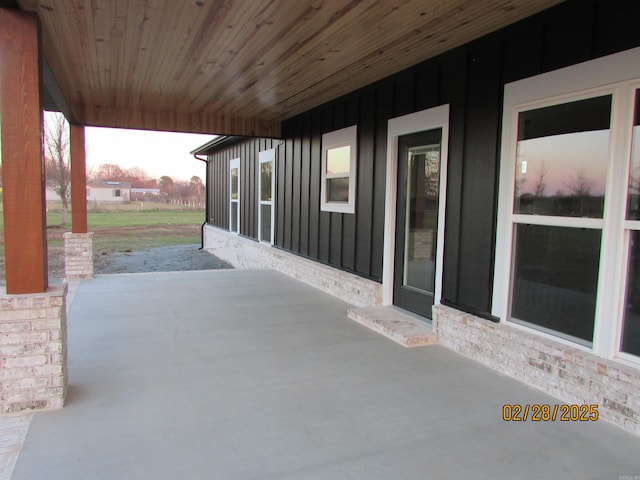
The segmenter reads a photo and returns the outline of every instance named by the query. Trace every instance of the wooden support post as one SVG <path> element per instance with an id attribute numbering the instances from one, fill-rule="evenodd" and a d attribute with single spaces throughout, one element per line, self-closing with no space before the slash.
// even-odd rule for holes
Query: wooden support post
<path id="1" fill-rule="evenodd" d="M 85 127 L 81 125 L 70 125 L 71 163 L 71 193 L 72 215 L 72 233 L 87 233 L 87 216 L 86 193 L 86 170 L 85 147 Z"/>
<path id="2" fill-rule="evenodd" d="M 40 101 L 41 80 L 40 34 L 39 21 L 36 14 L 0 8 L 0 104 L 2 108 L 1 135 L 6 273 L 6 293 L 11 294 L 34 293 L 46 292 L 48 285 L 48 273 L 42 124 L 43 119 Z"/>

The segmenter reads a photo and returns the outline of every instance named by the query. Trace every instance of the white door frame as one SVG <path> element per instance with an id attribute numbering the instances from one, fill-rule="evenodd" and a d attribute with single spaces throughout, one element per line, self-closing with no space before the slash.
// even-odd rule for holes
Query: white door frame
<path id="1" fill-rule="evenodd" d="M 393 293 L 395 250 L 396 211 L 398 157 L 398 138 L 404 135 L 440 128 L 442 129 L 439 194 L 438 227 L 436 249 L 436 261 L 434 305 L 440 304 L 442 285 L 443 255 L 445 224 L 448 151 L 449 116 L 449 104 L 436 107 L 388 120 L 386 185 L 385 198 L 385 219 L 383 261 L 382 291 L 383 295 L 382 305 L 393 305 Z"/>

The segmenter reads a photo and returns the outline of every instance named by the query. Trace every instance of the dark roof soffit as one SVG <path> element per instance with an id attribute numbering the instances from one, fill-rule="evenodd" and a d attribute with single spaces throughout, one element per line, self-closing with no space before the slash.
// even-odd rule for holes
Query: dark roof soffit
<path id="1" fill-rule="evenodd" d="M 59 86 L 47 61 L 43 58 L 42 74 L 43 82 L 42 108 L 47 111 L 51 111 L 62 112 L 69 122 L 69 123 L 73 124 L 77 123 L 65 98 Z"/>
<path id="2" fill-rule="evenodd" d="M 239 142 L 248 137 L 238 136 L 217 136 L 208 142 L 198 147 L 190 152 L 191 155 L 197 155 L 202 154 L 207 155 L 216 151 L 224 146 L 230 145 Z"/>

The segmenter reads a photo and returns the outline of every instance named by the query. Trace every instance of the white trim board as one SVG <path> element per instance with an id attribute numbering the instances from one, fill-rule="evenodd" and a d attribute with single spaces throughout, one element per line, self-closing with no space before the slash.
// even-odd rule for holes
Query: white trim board
<path id="1" fill-rule="evenodd" d="M 434 305 L 440 304 L 442 289 L 443 258 L 445 223 L 447 175 L 449 120 L 449 104 L 394 118 L 388 121 L 386 185 L 385 194 L 385 224 L 384 237 L 382 289 L 382 305 L 393 305 L 393 292 L 395 249 L 396 209 L 398 158 L 398 140 L 400 136 L 438 128 L 442 129 L 440 170 L 438 227 L 436 249 L 436 272 L 434 298 Z"/>

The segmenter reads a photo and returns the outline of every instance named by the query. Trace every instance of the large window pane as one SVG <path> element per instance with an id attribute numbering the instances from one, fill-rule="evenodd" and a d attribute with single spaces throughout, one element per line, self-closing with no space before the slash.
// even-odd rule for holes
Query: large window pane
<path id="1" fill-rule="evenodd" d="M 628 195 L 627 220 L 640 220 L 640 94 L 640 90 L 636 90 L 635 110 L 633 126 L 632 143 Z"/>
<path id="2" fill-rule="evenodd" d="M 261 162 L 261 180 L 260 178 L 261 185 L 261 201 L 272 201 L 272 174 L 273 162 Z"/>
<path id="3" fill-rule="evenodd" d="M 261 240 L 267 242 L 271 242 L 271 224 L 272 220 L 271 213 L 272 208 L 271 205 L 263 204 L 260 205 L 261 213 Z"/>
<path id="4" fill-rule="evenodd" d="M 437 237 L 437 229 L 440 153 L 440 144 L 428 146 L 414 147 L 409 149 L 409 155 L 407 177 L 407 200 L 405 226 L 405 256 L 403 285 L 421 290 L 426 292 L 433 293 L 435 288 L 435 264 Z"/>
<path id="5" fill-rule="evenodd" d="M 327 161 L 326 174 L 348 174 L 350 170 L 350 146 L 341 146 L 343 147 L 332 148 L 327 150 Z"/>
<path id="6" fill-rule="evenodd" d="M 238 233 L 238 202 L 233 201 L 231 202 L 230 211 L 230 231 L 236 233 Z"/>
<path id="7" fill-rule="evenodd" d="M 585 343 L 592 343 L 595 312 L 601 234 L 601 230 L 517 224 L 515 228 L 515 260 L 512 305 L 512 319 L 526 322 L 555 333 L 581 340 Z"/>
<path id="8" fill-rule="evenodd" d="M 611 109 L 611 95 L 521 112 L 518 117 L 518 134 L 515 189 L 514 212 L 520 214 L 602 218 L 608 158 L 609 132 Z"/>
<path id="9" fill-rule="evenodd" d="M 640 356 L 640 232 L 631 232 L 631 233 L 626 294 L 622 334 L 620 350 L 624 352 Z"/>
<path id="10" fill-rule="evenodd" d="M 239 169 L 237 168 L 232 168 L 231 171 L 231 198 L 234 199 L 238 199 L 238 183 Z"/>
<path id="11" fill-rule="evenodd" d="M 349 199 L 349 177 L 344 177 L 342 178 L 337 178 L 327 179 L 327 202 L 336 202 L 347 203 Z"/>

